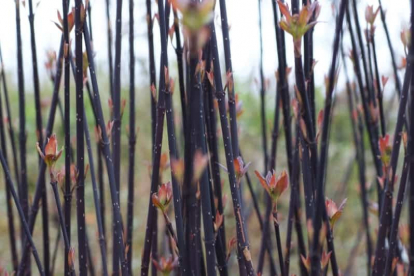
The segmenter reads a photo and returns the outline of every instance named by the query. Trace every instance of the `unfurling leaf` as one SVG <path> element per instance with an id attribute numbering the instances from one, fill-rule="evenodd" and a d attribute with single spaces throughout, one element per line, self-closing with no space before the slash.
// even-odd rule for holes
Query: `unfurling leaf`
<path id="1" fill-rule="evenodd" d="M 332 199 L 326 198 L 325 203 L 326 210 L 328 215 L 331 228 L 333 231 L 334 226 L 336 222 L 341 216 L 347 200 L 347 198 L 345 198 L 342 202 L 338 208 L 336 204 Z"/>
<path id="2" fill-rule="evenodd" d="M 234 160 L 234 167 L 235 169 L 237 182 L 239 183 L 241 179 L 246 173 L 248 169 L 249 165 L 250 167 L 251 162 L 244 164 L 244 162 L 241 156 L 240 156 L 235 159 Z"/>
<path id="3" fill-rule="evenodd" d="M 276 176 L 276 173 L 273 169 L 273 173 L 269 171 L 265 178 L 258 171 L 254 171 L 261 184 L 263 188 L 264 188 L 271 198 L 274 204 L 276 205 L 278 200 L 281 195 L 287 188 L 289 184 L 288 178 L 287 174 L 285 170 L 280 173 L 279 176 Z"/>
<path id="4" fill-rule="evenodd" d="M 176 257 L 171 256 L 167 258 L 163 257 L 161 257 L 158 261 L 154 259 L 152 261 L 157 270 L 161 272 L 164 275 L 170 275 L 170 274 L 178 265 L 178 258 Z"/>
<path id="5" fill-rule="evenodd" d="M 158 188 L 158 192 L 152 194 L 152 203 L 163 212 L 165 212 L 168 207 L 169 203 L 171 202 L 172 196 L 172 187 L 171 182 L 161 184 Z"/>

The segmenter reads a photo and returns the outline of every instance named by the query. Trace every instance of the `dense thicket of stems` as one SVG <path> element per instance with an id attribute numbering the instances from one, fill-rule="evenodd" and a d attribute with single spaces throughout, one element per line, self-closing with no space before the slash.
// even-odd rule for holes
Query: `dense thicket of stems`
<path id="1" fill-rule="evenodd" d="M 303 276 L 340 275 L 334 241 L 333 228 L 345 205 L 330 207 L 324 194 L 330 177 L 330 130 L 336 126 L 334 107 L 336 101 L 347 100 L 354 153 L 341 174 L 340 185 L 334 187 L 332 198 L 342 197 L 351 189 L 347 182 L 355 178 L 358 182 L 357 192 L 361 203 L 361 226 L 350 254 L 360 255 L 356 247 L 365 236 L 363 259 L 370 276 L 390 275 L 395 267 L 414 270 L 414 212 L 408 210 L 410 246 L 402 243 L 408 241 L 399 226 L 405 195 L 409 192 L 409 207 L 414 209 L 414 164 L 414 128 L 410 129 L 414 105 L 414 37 L 401 33 L 406 56 L 401 67 L 397 67 L 381 0 L 377 12 L 370 5 L 366 11 L 366 28 L 359 23 L 360 5 L 356 0 L 340 0 L 336 5 L 332 52 L 321 112 L 316 116 L 320 93 L 316 90 L 313 28 L 321 7 L 311 0 L 291 0 L 291 11 L 284 0 L 272 1 L 276 43 L 277 63 L 273 126 L 267 124 L 266 92 L 270 90 L 265 79 L 264 60 L 264 2 L 258 0 L 258 87 L 259 152 L 263 173 L 275 172 L 276 164 L 285 165 L 289 175 L 290 195 L 284 194 L 277 177 L 261 182 L 266 192 L 258 194 L 244 164 L 238 158 L 253 160 L 252 151 L 239 144 L 239 102 L 235 91 L 226 0 L 218 0 L 223 44 L 218 45 L 215 21 L 211 19 L 216 9 L 214 0 L 186 1 L 157 0 L 158 10 L 153 14 L 152 1 L 146 0 L 148 51 L 148 72 L 150 99 L 152 163 L 149 167 L 151 183 L 145 190 L 149 198 L 139 273 L 145 276 L 163 273 L 162 263 L 171 261 L 171 273 L 179 275 L 256 275 L 252 261 L 258 260 L 257 273 L 286 276 L 295 272 Z M 17 77 L 16 98 L 19 144 L 14 143 L 13 123 L 4 69 L 0 67 L 0 80 L 5 98 L 0 93 L 0 116 L 7 108 L 7 118 L 0 120 L 0 160 L 4 173 L 5 221 L 8 227 L 10 265 L 18 276 L 33 275 L 31 251 L 40 275 L 53 275 L 56 269 L 64 269 L 64 275 L 75 275 L 75 267 L 79 267 L 79 275 L 109 275 L 108 268 L 112 268 L 112 275 L 132 275 L 136 248 L 134 206 L 137 202 L 136 169 L 137 126 L 136 61 L 136 1 L 128 0 L 129 62 L 128 115 L 125 138 L 121 126 L 126 101 L 122 100 L 122 0 L 116 0 L 116 38 L 113 46 L 110 16 L 110 0 L 105 0 L 106 8 L 110 99 L 107 119 L 101 103 L 92 33 L 91 7 L 86 0 L 76 0 L 71 14 L 68 0 L 62 0 L 63 16 L 59 13 L 57 27 L 63 32 L 58 57 L 49 55 L 46 65 L 53 87 L 51 102 L 41 101 L 41 96 L 36 44 L 33 0 L 28 1 L 31 58 L 27 65 L 23 59 L 24 26 L 20 21 L 20 1 L 16 1 Z M 391 56 L 396 91 L 400 99 L 392 145 L 384 145 L 389 140 L 386 103 L 394 103 L 383 95 L 386 79 L 380 80 L 380 41 L 374 38 L 373 18 L 380 13 Z M 66 165 L 58 173 L 47 140 L 52 134 L 57 106 L 62 119 Z M 88 240 L 88 194 L 85 188 L 85 140 L 91 171 L 92 193 L 95 209 L 97 241 Z M 50 172 L 50 182 L 56 204 L 59 229 L 53 255 L 49 252 L 49 227 L 57 226 L 49 220 L 45 172 Z M 71 136 L 70 73 L 74 76 L 76 93 L 76 148 L 76 161 Z M 174 82 L 169 69 L 168 50 L 169 38 L 175 51 L 180 103 L 173 103 Z M 46 156 L 39 157 L 38 170 L 32 171 L 26 142 L 36 139 Z M 43 238 L 42 262 L 33 242 L 36 218 L 42 206 L 43 231 L 35 235 Z M 78 243 L 75 256 L 71 246 L 72 196 L 76 189 L 77 231 L 73 237 Z M 376 207 L 370 198 L 378 200 L 378 232 L 373 246 L 369 210 Z M 33 97 L 25 93 L 24 66 L 33 67 Z M 405 152 L 398 195 L 394 193 L 400 148 L 403 141 Z M 349 76 L 343 50 L 349 33 L 354 76 Z M 345 80 L 341 97 L 335 92 L 340 60 L 339 53 L 342 57 Z M 87 117 L 88 111 L 93 113 L 96 136 L 95 163 Z M 221 167 L 227 174 L 233 212 L 231 216 L 224 210 L 227 197 Z M 121 167 L 121 139 L 128 140 L 128 169 Z M 293 51 L 294 85 L 289 89 L 289 71 L 286 49 Z M 254 239 L 259 241 L 252 257 L 248 232 L 254 229 L 259 233 Z M 371 195 L 367 183 L 371 170 L 369 166 L 373 169 L 377 195 Z M 107 249 L 105 223 L 109 219 L 111 223 L 111 246 Z M 281 161 L 277 154 L 281 132 L 285 132 L 282 144 L 286 151 Z M 294 47 L 286 48 L 285 31 L 293 36 Z M 350 274 L 356 256 L 350 256 L 345 273 Z M 70 31 L 74 27 L 75 34 L 73 58 L 71 52 Z M 17 228 L 12 197 L 16 204 L 21 226 Z M 154 21 L 159 24 L 160 40 L 154 39 Z M 25 109 L 28 98 L 34 101 L 33 114 Z M 411 4 L 411 32 L 414 32 L 414 0 Z M 41 109 L 49 112 L 44 132 Z M 88 93 L 91 109 L 84 105 L 84 89 Z M 8 166 L 13 165 L 16 175 L 13 185 Z M 37 123 L 33 128 L 26 124 L 30 114 Z M 36 129 L 36 138 L 30 138 L 25 129 Z M 398 73 L 405 66 L 404 83 L 400 83 Z M 291 266 L 292 254 L 299 255 L 297 266 Z M 59 99 L 59 86 L 64 85 L 64 102 Z M 160 186 L 170 179 L 166 196 Z M 121 202 L 125 203 L 126 220 L 122 219 Z M 242 191 L 245 179 L 251 196 Z M 302 224 L 306 220 L 307 240 L 302 231 Z M 20 255 L 17 235 L 21 235 L 22 250 Z M 168 142 L 168 153 L 162 154 L 163 144 Z M 405 256 L 405 246 L 409 252 L 409 269 Z M 366 159 L 366 142 L 372 156 Z M 155 58 L 159 53 L 161 61 L 156 66 Z M 110 201 L 104 199 L 109 187 Z M 257 226 L 250 225 L 257 215 Z M 228 240 L 231 228 L 235 236 Z M 234 260 L 228 260 L 235 248 Z M 344 32 L 345 15 L 348 32 Z M 0 64 L 4 60 L 0 48 Z M 62 258 L 57 257 L 60 245 Z M 224 55 L 220 61 L 220 46 Z M 225 167 L 219 163 L 225 157 Z M 125 199 L 119 196 L 125 189 Z M 281 203 L 278 215 L 278 198 Z"/>
<path id="2" fill-rule="evenodd" d="M 38 270 L 40 275 L 44 276 L 45 274 L 44 270 L 41 263 L 37 250 L 32 238 L 30 230 L 24 215 L 23 209 L 19 201 L 19 199 L 14 187 L 14 186 L 7 163 L 2 151 L 0 151 L 0 160 L 6 179 L 6 185 L 8 185 L 12 196 L 19 214 L 20 219 L 26 236 L 25 236 L 31 248 L 30 252 L 31 251 L 35 259 Z"/>

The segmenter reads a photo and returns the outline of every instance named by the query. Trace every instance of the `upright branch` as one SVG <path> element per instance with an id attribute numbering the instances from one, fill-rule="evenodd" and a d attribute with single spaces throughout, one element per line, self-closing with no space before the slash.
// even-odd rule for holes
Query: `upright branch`
<path id="1" fill-rule="evenodd" d="M 173 7 L 174 22 L 173 26 L 175 35 L 175 42 L 176 40 L 175 50 L 177 58 L 177 63 L 179 79 L 179 84 L 180 96 L 183 122 L 183 126 L 184 134 L 186 130 L 187 106 L 187 97 L 185 89 L 184 73 L 183 52 L 183 47 L 181 42 L 181 38 L 179 20 L 177 12 L 178 11 L 174 8 Z"/>
<path id="2" fill-rule="evenodd" d="M 71 163 L 72 157 L 70 129 L 70 59 L 69 55 L 70 51 L 70 41 L 69 35 L 74 23 L 73 18 L 74 15 L 72 11 L 71 16 L 72 20 L 69 23 L 69 0 L 62 0 L 63 12 L 63 26 L 64 48 L 64 119 L 65 139 L 64 143 L 65 161 L 65 177 L 64 181 L 65 185 L 64 190 L 64 206 L 65 226 L 70 244 L 71 228 L 71 212 L 72 196 L 70 172 Z M 68 260 L 70 247 L 65 247 L 65 274 L 67 275 L 70 269 Z"/>
<path id="3" fill-rule="evenodd" d="M 37 141 L 42 144 L 43 138 L 43 132 L 41 110 L 40 88 L 36 45 L 35 28 L 34 21 L 33 0 L 28 0 L 29 8 L 29 12 L 30 34 L 31 43 L 32 61 L 33 79 L 34 95 L 35 108 L 36 120 L 36 127 Z M 43 240 L 44 263 L 45 267 L 50 268 L 49 243 L 49 228 L 48 211 L 47 204 L 48 206 L 46 187 L 44 178 L 42 181 L 44 186 L 43 191 L 42 200 Z"/>
<path id="4" fill-rule="evenodd" d="M 414 166 L 414 162 L 410 162 L 409 165 L 409 206 L 409 214 L 410 237 L 409 264 L 410 271 L 414 271 L 414 237 L 414 221 Z M 410 121 L 410 128 L 408 131 L 408 143 L 409 145 L 407 154 L 409 159 L 413 161 L 414 155 L 414 145 L 413 147 L 414 139 L 414 124 L 412 119 Z M 410 113 L 410 118 L 414 117 L 414 99 L 413 95 L 414 91 L 413 90 L 414 86 L 411 84 Z M 414 14 L 412 12 L 411 16 Z M 413 2 L 410 3 L 413 5 Z"/>
<path id="5" fill-rule="evenodd" d="M 383 93 L 381 85 L 381 79 L 379 75 L 378 63 L 377 59 L 375 39 L 375 25 L 374 27 L 375 20 L 379 11 L 379 7 L 374 13 L 373 6 L 367 6 L 365 14 L 365 18 L 369 26 L 366 30 L 366 35 L 368 42 L 368 49 L 372 48 L 372 54 L 374 62 L 374 72 L 371 72 L 371 74 L 374 78 L 373 77 L 374 87 L 374 92 L 376 93 L 374 101 L 373 107 L 379 106 L 379 112 L 381 131 L 382 136 L 386 136 L 386 131 L 384 110 L 383 103 Z M 372 67 L 372 62 L 370 62 L 370 66 Z"/>
<path id="6" fill-rule="evenodd" d="M 40 91 L 39 76 L 37 60 L 36 42 L 35 33 L 34 19 L 33 4 L 33 0 L 28 0 L 29 8 L 29 20 L 30 26 L 31 42 L 32 60 L 33 78 L 33 82 L 35 101 L 36 122 L 37 136 L 38 142 L 43 142 L 42 124 L 42 120 L 40 102 Z"/>
<path id="7" fill-rule="evenodd" d="M 109 275 L 107 267 L 107 253 L 105 239 L 105 234 L 103 225 L 103 221 L 102 219 L 103 215 L 101 212 L 98 190 L 95 172 L 94 162 L 92 150 L 90 134 L 89 133 L 87 120 L 85 112 L 83 121 L 84 125 L 85 140 L 86 140 L 88 156 L 90 168 L 91 177 L 93 190 L 93 195 L 95 206 L 95 211 L 97 223 L 99 238 L 98 237 L 101 254 L 102 265 L 103 275 L 105 276 Z"/>
<path id="8" fill-rule="evenodd" d="M 26 149 L 26 132 L 25 97 L 24 77 L 23 60 L 21 31 L 20 10 L 20 1 L 15 1 L 16 7 L 16 24 L 17 46 L 17 70 L 19 98 L 19 138 L 20 160 L 20 183 L 21 187 L 20 192 L 20 200 L 25 218 L 27 221 L 29 217 L 28 191 L 27 174 Z M 27 263 L 27 268 L 30 272 L 30 260 L 25 260 Z M 22 240 L 25 240 L 25 232 L 22 232 Z M 23 243 L 23 252 L 25 247 Z"/>
<path id="9" fill-rule="evenodd" d="M 151 6 L 151 0 L 146 0 L 146 6 L 147 12 L 146 16 L 147 26 L 148 51 L 149 63 L 149 71 L 150 81 L 149 86 L 151 110 L 151 132 L 152 142 L 154 143 L 155 134 L 156 118 L 156 95 L 154 91 L 156 92 L 156 75 L 154 50 L 153 31 L 153 24 Z"/>
<path id="10" fill-rule="evenodd" d="M 116 14 L 115 49 L 114 74 L 112 97 L 113 107 L 113 121 L 114 125 L 112 129 L 112 148 L 114 172 L 118 201 L 119 201 L 120 186 L 121 152 L 121 53 L 122 31 L 122 6 L 123 0 L 117 0 Z M 116 246 L 115 231 L 114 229 L 114 233 L 113 270 L 114 275 L 119 275 L 119 255 L 124 253 L 118 251 Z M 113 227 L 115 228 L 115 223 L 113 223 Z"/>
<path id="11" fill-rule="evenodd" d="M 231 52 L 230 44 L 229 27 L 227 16 L 226 0 L 219 0 L 220 7 L 221 23 L 224 48 L 225 65 L 228 82 L 227 88 L 228 92 L 228 100 L 230 120 L 230 124 L 231 142 L 233 154 L 234 157 L 238 157 L 239 155 L 238 130 L 237 125 L 236 98 L 233 71 L 232 67 Z"/>
<path id="12" fill-rule="evenodd" d="M 75 35 L 76 57 L 76 77 L 75 75 L 76 83 L 76 137 L 77 177 L 76 181 L 77 201 L 77 213 L 78 235 L 79 267 L 80 275 L 87 275 L 87 247 L 85 215 L 85 196 L 84 181 L 85 177 L 84 162 L 84 126 L 83 87 L 84 79 L 82 43 L 83 35 L 83 25 L 85 22 L 88 1 L 85 2 L 86 7 L 83 5 L 82 0 L 75 0 Z"/>
<path id="13" fill-rule="evenodd" d="M 319 238 L 319 234 L 322 227 L 322 216 L 326 217 L 326 211 L 324 208 L 324 190 L 326 179 L 328 152 L 330 119 L 332 112 L 333 91 L 334 91 L 338 57 L 341 35 L 346 8 L 348 4 L 348 0 L 342 0 L 340 4 L 338 16 L 336 21 L 335 34 L 333 45 L 333 50 L 330 69 L 329 71 L 328 84 L 323 115 L 321 139 L 321 146 L 316 186 L 317 191 L 315 204 L 316 206 L 313 216 L 313 226 L 314 232 L 312 241 L 311 260 L 312 268 L 311 275 L 316 276 L 320 274 L 320 258 L 319 254 L 320 250 Z M 335 252 L 331 250 L 332 256 L 331 257 L 333 274 L 338 275 L 338 268 L 334 266 Z"/>
<path id="14" fill-rule="evenodd" d="M 309 96 L 311 110 L 314 127 L 315 128 L 316 119 L 315 92 L 314 68 L 316 62 L 313 55 L 313 33 L 314 29 L 312 28 L 307 32 L 306 32 L 303 39 L 304 59 L 304 71 L 307 89 Z M 314 12 L 312 15 L 311 21 L 314 21 L 317 14 Z M 308 0 L 302 0 L 303 5 L 308 5 Z"/>
<path id="15" fill-rule="evenodd" d="M 263 49 L 262 26 L 262 13 L 261 0 L 259 0 L 258 3 L 259 25 L 260 54 L 259 65 L 260 87 L 260 101 L 261 117 L 262 137 L 262 141 L 264 160 L 264 165 L 265 171 L 268 167 L 268 162 L 267 129 L 266 123 L 265 102 L 265 82 L 263 68 Z"/>
<path id="16" fill-rule="evenodd" d="M 135 64 L 134 41 L 134 0 L 129 0 L 129 44 L 130 58 L 129 62 L 130 72 L 129 103 L 130 107 L 129 114 L 129 156 L 128 179 L 128 196 L 127 219 L 127 229 L 126 246 L 128 246 L 127 260 L 129 267 L 129 271 L 132 271 L 132 251 L 133 242 L 132 244 L 133 236 L 133 223 L 134 192 L 134 187 L 135 147 L 136 143 L 135 118 Z"/>
<path id="17" fill-rule="evenodd" d="M 149 77 L 150 81 L 148 87 L 149 87 L 148 91 L 150 92 L 151 122 L 151 136 L 152 140 L 151 149 L 154 149 L 155 137 L 157 109 L 156 86 L 156 72 L 154 50 L 153 28 L 152 11 L 151 6 L 152 0 L 146 0 L 146 10 L 147 32 L 148 48 L 149 70 Z M 157 259 L 157 235 L 158 231 L 157 226 L 157 214 L 155 211 L 154 216 L 155 225 L 152 232 L 153 238 L 153 247 L 152 254 L 153 258 Z M 152 268 L 152 272 L 154 276 L 156 275 L 157 271 L 155 266 L 153 262 Z M 152 163 L 154 160 L 154 151 L 152 151 Z"/>
<path id="18" fill-rule="evenodd" d="M 111 23 L 110 10 L 110 0 L 105 0 L 106 7 L 106 11 L 107 31 L 107 46 L 108 54 L 109 84 L 110 85 L 109 89 L 109 93 L 112 98 L 113 94 L 113 89 L 114 91 L 113 83 L 114 79 L 113 72 L 113 52 L 112 54 L 113 46 L 113 40 Z"/>

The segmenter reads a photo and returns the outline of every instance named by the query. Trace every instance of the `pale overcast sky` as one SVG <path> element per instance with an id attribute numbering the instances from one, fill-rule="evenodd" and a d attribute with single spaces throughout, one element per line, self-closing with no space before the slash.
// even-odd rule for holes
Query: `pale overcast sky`
<path id="1" fill-rule="evenodd" d="M 233 67 L 236 78 L 245 79 L 258 74 L 259 43 L 258 20 L 258 0 L 227 0 L 228 16 L 231 27 L 231 43 Z M 60 0 L 41 0 L 40 4 L 36 10 L 35 20 L 39 67 L 45 80 L 44 68 L 45 52 L 49 49 L 58 50 L 59 43 L 61 34 L 52 21 L 57 21 L 56 11 L 62 9 Z M 314 34 L 315 58 L 318 62 L 315 73 L 317 85 L 322 85 L 324 76 L 328 71 L 330 62 L 334 25 L 331 8 L 332 0 L 320 0 L 322 11 L 319 18 L 320 23 L 316 26 Z M 2 47 L 6 69 L 9 74 L 16 72 L 16 45 L 14 0 L 0 0 L 1 4 L 0 13 L 0 42 Z M 404 53 L 399 34 L 402 27 L 408 27 L 410 9 L 408 1 L 383 0 L 384 7 L 387 12 L 387 19 L 398 63 Z M 265 76 L 274 80 L 274 72 L 277 68 L 274 31 L 271 0 L 262 0 L 263 23 L 264 63 Z M 105 0 L 90 0 L 92 7 L 92 21 L 97 64 L 99 70 L 107 70 L 106 60 L 107 54 L 105 12 Z M 136 39 L 136 52 L 137 58 L 146 62 L 147 50 L 145 12 L 145 0 L 135 0 Z M 25 68 L 25 75 L 26 87 L 29 92 L 32 88 L 32 81 L 30 39 L 28 17 L 28 9 L 22 7 L 21 13 Z M 379 65 L 382 76 L 392 74 L 389 53 L 380 19 L 378 16 L 376 23 L 377 27 L 376 36 Z M 124 0 L 123 11 L 123 38 L 122 65 L 125 72 L 122 76 L 125 84 L 128 80 L 127 68 L 128 62 L 128 1 Z M 361 23 L 365 25 L 364 14 L 366 3 L 370 3 L 377 7 L 377 1 L 360 1 L 360 11 Z M 158 25 L 155 25 L 156 50 L 159 54 Z M 143 85 L 148 85 L 148 81 L 138 70 L 137 75 Z M 116 1 L 112 0 L 111 15 L 114 23 Z M 293 65 L 293 54 L 288 50 L 288 64 Z M 174 53 L 170 47 L 170 60 L 176 59 Z M 290 36 L 286 36 L 289 50 L 291 43 Z M 141 68 L 147 68 L 146 64 L 138 63 Z M 11 78 L 16 82 L 17 76 L 15 75 Z M 154 3 L 153 11 L 157 9 Z M 392 89 L 390 84 L 387 89 Z M 35 4 L 38 0 L 33 0 Z"/>

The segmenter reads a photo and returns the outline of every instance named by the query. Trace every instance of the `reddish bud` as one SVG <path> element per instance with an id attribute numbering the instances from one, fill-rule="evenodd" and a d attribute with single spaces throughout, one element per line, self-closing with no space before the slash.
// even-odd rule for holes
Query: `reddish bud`
<path id="1" fill-rule="evenodd" d="M 326 198 L 325 203 L 325 205 L 329 219 L 330 224 L 333 231 L 334 225 L 336 222 L 341 216 L 347 200 L 347 198 L 344 199 L 338 208 L 336 204 L 332 199 Z"/>

